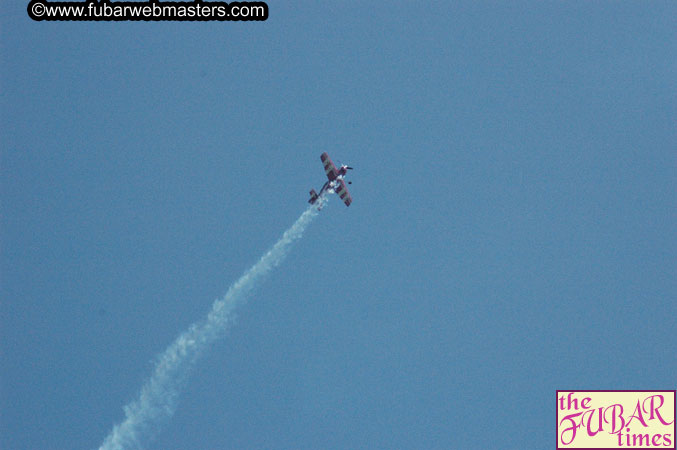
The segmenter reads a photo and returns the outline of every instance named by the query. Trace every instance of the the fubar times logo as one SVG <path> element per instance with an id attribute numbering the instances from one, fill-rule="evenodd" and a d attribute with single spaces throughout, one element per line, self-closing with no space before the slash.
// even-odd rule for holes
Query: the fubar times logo
<path id="1" fill-rule="evenodd" d="M 556 409 L 557 429 L 557 450 L 564 449 L 676 449 L 675 395 L 676 391 L 602 391 L 598 390 L 586 391 L 575 391 L 557 390 L 557 405 Z"/>

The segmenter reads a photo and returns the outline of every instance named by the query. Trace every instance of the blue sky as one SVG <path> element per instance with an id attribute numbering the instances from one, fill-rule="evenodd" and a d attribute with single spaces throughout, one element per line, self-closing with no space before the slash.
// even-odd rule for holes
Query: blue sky
<path id="1" fill-rule="evenodd" d="M 40 23 L 28 19 L 25 1 L 2 4 L 1 45 L 0 449 L 97 448 L 152 371 L 154 359 L 189 325 L 205 316 L 213 302 L 280 237 L 305 208 L 308 190 L 322 185 L 321 152 L 353 166 L 350 209 L 333 198 L 288 257 L 238 310 L 236 326 L 197 365 L 175 414 L 147 448 L 552 448 L 556 389 L 676 389 L 677 216 L 676 104 L 677 54 L 675 2 L 469 2 L 387 3 L 271 2 L 268 21 L 248 23 Z"/>

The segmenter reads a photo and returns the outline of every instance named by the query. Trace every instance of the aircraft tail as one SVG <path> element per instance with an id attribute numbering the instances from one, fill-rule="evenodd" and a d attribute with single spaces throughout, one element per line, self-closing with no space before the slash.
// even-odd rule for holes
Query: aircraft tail
<path id="1" fill-rule="evenodd" d="M 310 198 L 308 202 L 308 203 L 313 204 L 317 201 L 318 197 L 318 195 L 314 189 L 311 189 L 310 192 Z"/>

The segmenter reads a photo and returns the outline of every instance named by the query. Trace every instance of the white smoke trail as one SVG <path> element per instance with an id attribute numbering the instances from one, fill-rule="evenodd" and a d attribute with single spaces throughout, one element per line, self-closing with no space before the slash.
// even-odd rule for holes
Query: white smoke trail
<path id="1" fill-rule="evenodd" d="M 215 301 L 206 319 L 193 324 L 176 339 L 159 357 L 151 376 L 142 387 L 138 399 L 125 406 L 125 421 L 115 426 L 105 439 L 99 450 L 107 450 L 131 448 L 141 448 L 141 438 L 150 439 L 159 430 L 159 426 L 173 415 L 180 392 L 194 363 L 210 344 L 224 334 L 232 318 L 231 313 L 236 306 L 244 300 L 259 280 L 273 268 L 280 264 L 288 253 L 291 244 L 300 238 L 308 225 L 317 215 L 317 209 L 326 203 L 327 197 L 321 196 L 315 205 L 311 205 L 283 235 L 279 241 L 253 266 L 236 282 L 230 287 L 224 297 Z"/>

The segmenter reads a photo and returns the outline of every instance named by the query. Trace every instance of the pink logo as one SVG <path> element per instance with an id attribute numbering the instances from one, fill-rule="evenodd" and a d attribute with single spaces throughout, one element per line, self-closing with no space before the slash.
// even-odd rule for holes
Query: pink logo
<path id="1" fill-rule="evenodd" d="M 557 390 L 557 405 L 556 409 L 557 429 L 557 449 L 620 449 L 631 448 L 676 450 L 675 391 L 577 391 Z"/>

